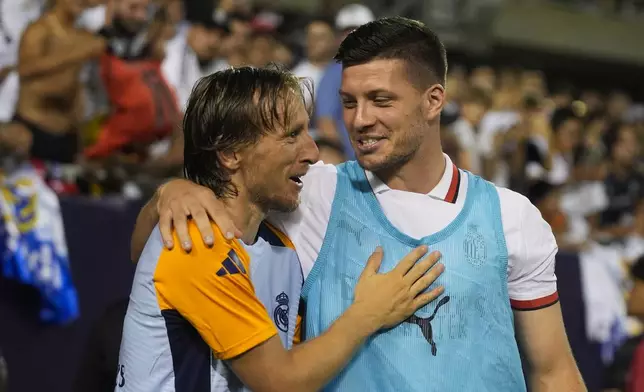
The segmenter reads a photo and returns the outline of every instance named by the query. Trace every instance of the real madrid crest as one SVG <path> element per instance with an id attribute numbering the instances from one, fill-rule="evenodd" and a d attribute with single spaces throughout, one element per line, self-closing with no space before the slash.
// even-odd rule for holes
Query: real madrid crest
<path id="1" fill-rule="evenodd" d="M 277 305 L 273 313 L 275 325 L 283 332 L 287 332 L 289 324 L 289 299 L 288 295 L 284 291 L 276 297 Z"/>
<path id="2" fill-rule="evenodd" d="M 486 246 L 484 237 L 479 231 L 479 227 L 473 224 L 469 224 L 467 229 L 467 233 L 463 244 L 465 257 L 468 262 L 475 266 L 479 266 L 483 264 L 486 258 Z"/>

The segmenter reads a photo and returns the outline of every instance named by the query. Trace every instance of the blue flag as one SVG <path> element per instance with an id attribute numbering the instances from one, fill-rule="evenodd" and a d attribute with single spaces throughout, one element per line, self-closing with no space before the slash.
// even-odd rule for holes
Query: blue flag
<path id="1" fill-rule="evenodd" d="M 36 288 L 41 295 L 42 301 L 40 316 L 43 321 L 56 324 L 63 324 L 75 320 L 79 314 L 77 294 L 72 281 L 60 207 L 57 196 L 45 183 L 30 165 L 26 165 L 0 177 L 0 210 L 3 224 L 0 230 L 0 253 L 1 273 L 5 277 Z"/>

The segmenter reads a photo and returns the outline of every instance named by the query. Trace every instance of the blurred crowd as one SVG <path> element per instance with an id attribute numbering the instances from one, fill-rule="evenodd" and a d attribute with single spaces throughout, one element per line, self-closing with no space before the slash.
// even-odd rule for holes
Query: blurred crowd
<path id="1" fill-rule="evenodd" d="M 334 18 L 315 18 L 282 14 L 263 7 L 254 7 L 243 1 L 223 0 L 215 7 L 190 9 L 183 0 L 110 0 L 89 4 L 84 0 L 17 0 L 1 2 L 0 27 L 0 151 L 13 157 L 12 162 L 27 159 L 42 169 L 52 187 L 60 194 L 88 193 L 93 194 L 122 193 L 137 195 L 134 185 L 180 173 L 182 161 L 182 138 L 180 127 L 183 109 L 194 84 L 203 76 L 231 66 L 251 65 L 259 67 L 275 64 L 290 68 L 299 76 L 310 78 L 317 87 L 326 73 L 330 81 L 339 83 L 339 67 L 328 71 L 335 48 L 345 32 L 374 18 L 366 6 L 353 5 L 344 9 Z M 324 131 L 320 146 L 328 160 L 341 161 L 341 145 L 332 123 L 330 127 L 321 126 Z M 335 117 L 339 113 L 336 88 L 325 93 L 318 91 Z"/>
<path id="2" fill-rule="evenodd" d="M 585 325 L 589 340 L 601 343 L 603 360 L 608 366 L 607 384 L 622 390 L 630 361 L 614 361 L 615 355 L 632 349 L 640 339 L 644 317 L 644 169 L 644 108 L 623 91 L 578 90 L 564 81 L 550 81 L 538 70 L 514 69 L 494 69 L 485 65 L 469 70 L 452 65 L 447 81 L 449 102 L 443 114 L 443 148 L 459 166 L 482 176 L 498 185 L 508 187 L 526 196 L 537 206 L 555 234 L 560 253 L 579 256 L 586 316 Z M 637 371 L 644 374 L 644 367 Z"/>
<path id="3" fill-rule="evenodd" d="M 332 60 L 336 47 L 348 31 L 375 18 L 366 5 L 348 4 L 331 17 L 293 15 L 237 0 L 222 0 L 212 7 L 191 8 L 191 2 L 171 0 L 0 0 L 0 154 L 6 173 L 28 160 L 57 194 L 122 195 L 140 197 L 165 178 L 181 174 L 183 147 L 180 123 L 185 104 L 195 82 L 203 76 L 231 66 L 280 64 L 312 82 L 315 91 L 310 129 L 317 141 L 322 161 L 338 164 L 354 156 L 342 120 L 342 107 L 338 95 L 342 68 Z M 583 284 L 590 314 L 586 323 L 590 338 L 615 346 L 605 357 L 610 364 L 619 346 L 642 331 L 638 320 L 644 320 L 644 109 L 623 91 L 578 90 L 564 80 L 548 80 L 540 70 L 451 65 L 448 76 L 448 101 L 442 117 L 443 148 L 458 166 L 525 195 L 538 207 L 556 235 L 561 252 L 578 253 L 584 264 Z"/>

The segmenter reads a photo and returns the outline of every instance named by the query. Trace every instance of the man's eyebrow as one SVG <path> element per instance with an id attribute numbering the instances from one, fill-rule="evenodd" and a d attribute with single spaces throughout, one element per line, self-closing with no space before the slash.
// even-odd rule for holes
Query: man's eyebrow
<path id="1" fill-rule="evenodd" d="M 394 94 L 390 91 L 383 89 L 375 89 L 368 92 L 367 91 L 367 96 L 371 96 L 381 94 L 392 95 Z"/>
<path id="2" fill-rule="evenodd" d="M 304 130 L 305 126 L 305 124 L 303 123 L 297 123 L 292 127 L 288 129 L 287 129 L 286 133 L 287 135 L 295 132 L 300 132 Z"/>
<path id="3" fill-rule="evenodd" d="M 367 96 L 371 96 L 379 94 L 386 94 L 390 95 L 394 94 L 390 91 L 383 89 L 376 89 L 368 91 L 364 94 Z M 354 95 L 345 92 L 341 90 L 339 90 L 339 95 L 342 96 L 347 96 L 351 97 Z"/>

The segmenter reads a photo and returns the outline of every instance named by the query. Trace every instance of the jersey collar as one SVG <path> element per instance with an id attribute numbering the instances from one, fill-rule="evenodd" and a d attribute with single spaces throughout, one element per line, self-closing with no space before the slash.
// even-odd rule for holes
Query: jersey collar
<path id="1" fill-rule="evenodd" d="M 451 203 L 456 203 L 459 191 L 461 179 L 461 173 L 446 154 L 443 154 L 446 163 L 444 172 L 439 182 L 426 196 Z M 382 194 L 392 190 L 374 174 L 366 169 L 365 172 L 366 176 L 375 194 Z"/>

